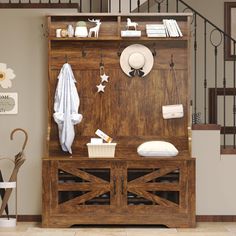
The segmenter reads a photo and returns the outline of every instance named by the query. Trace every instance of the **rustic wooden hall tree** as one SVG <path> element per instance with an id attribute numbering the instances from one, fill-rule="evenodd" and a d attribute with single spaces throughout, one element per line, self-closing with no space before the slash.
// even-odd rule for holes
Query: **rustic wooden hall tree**
<path id="1" fill-rule="evenodd" d="M 48 151 L 43 160 L 43 227 L 68 227 L 73 225 L 94 224 L 159 224 L 171 227 L 195 227 L 195 159 L 191 157 L 190 128 L 190 57 L 189 53 L 190 43 L 190 28 L 191 14 L 157 14 L 138 14 L 120 15 L 102 14 L 54 15 L 48 16 L 49 43 L 48 62 L 49 75 L 48 86 Z M 79 111 L 83 116 L 83 120 L 76 128 L 76 136 L 72 147 L 73 153 L 72 157 L 62 152 L 59 144 L 57 126 L 52 117 L 54 97 L 59 71 L 66 60 L 71 64 L 77 83 L 76 85 L 80 96 L 80 106 Z M 120 68 L 119 59 L 120 54 L 124 48 L 135 43 L 144 44 L 154 53 L 154 65 L 152 71 L 144 78 L 135 77 L 130 79 Z M 86 145 L 98 127 L 114 138 L 117 143 L 115 158 L 89 158 Z M 98 38 L 55 38 L 56 28 L 66 28 L 69 23 L 75 26 L 77 21 L 84 21 L 88 22 L 88 18 L 100 18 L 102 23 Z M 141 143 L 151 140 L 158 140 L 169 141 L 175 145 L 179 151 L 178 156 L 170 158 L 158 157 L 140 157 L 137 153 L 137 148 Z M 183 37 L 175 38 L 147 38 L 145 31 L 145 24 L 160 22 L 164 19 L 176 19 L 183 33 Z M 161 107 L 169 102 L 173 104 L 179 102 L 175 96 L 176 86 L 178 87 L 180 99 L 184 107 L 184 118 L 165 120 L 162 117 Z M 127 16 L 138 23 L 138 29 L 142 31 L 142 36 L 138 38 L 120 38 L 120 31 L 125 29 Z M 106 73 L 110 77 L 105 89 L 105 93 L 97 93 L 96 85 L 100 83 L 99 72 L 99 64 L 102 58 Z M 177 82 L 169 76 L 169 65 L 172 54 L 174 59 Z M 88 23 L 88 27 L 93 26 Z"/>

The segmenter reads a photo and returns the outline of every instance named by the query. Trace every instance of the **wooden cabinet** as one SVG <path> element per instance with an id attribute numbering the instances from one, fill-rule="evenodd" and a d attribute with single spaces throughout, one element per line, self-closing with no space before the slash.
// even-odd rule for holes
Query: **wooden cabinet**
<path id="1" fill-rule="evenodd" d="M 125 15 L 85 14 L 75 15 L 56 15 L 48 16 L 49 47 L 48 58 L 49 79 L 48 84 L 48 149 L 43 161 L 43 227 L 67 227 L 78 224 L 147 224 L 159 224 L 171 227 L 195 227 L 195 159 L 191 157 L 189 130 L 191 117 L 190 110 L 190 59 L 189 55 L 191 14 L 185 14 L 135 14 Z M 62 151 L 58 140 L 58 128 L 52 117 L 54 97 L 58 75 L 62 66 L 66 62 L 70 63 L 75 76 L 77 89 L 80 97 L 80 106 L 79 111 L 83 116 L 82 122 L 75 127 L 76 135 L 72 148 L 73 152 L 72 156 Z M 139 43 L 149 47 L 154 56 L 154 63 L 152 71 L 144 78 L 130 78 L 120 69 L 119 58 L 120 54 L 124 48 L 135 43 Z M 98 127 L 111 136 L 117 144 L 114 158 L 89 158 L 86 144 L 94 134 Z M 70 24 L 74 26 L 77 21 L 86 21 L 89 29 L 93 24 L 88 23 L 88 18 L 100 18 L 102 23 L 98 38 L 55 38 L 57 28 L 66 28 Z M 179 151 L 178 157 L 170 158 L 158 157 L 146 158 L 137 155 L 137 148 L 141 143 L 152 140 L 160 140 L 172 142 Z M 175 38 L 147 38 L 145 30 L 145 24 L 157 23 L 170 18 L 176 19 L 183 33 L 183 37 Z M 184 117 L 180 119 L 163 120 L 161 107 L 168 102 L 177 103 L 174 86 L 178 86 L 180 100 L 184 108 Z M 137 23 L 142 35 L 138 38 L 122 38 L 119 32 L 125 28 L 127 16 Z M 96 86 L 100 81 L 99 66 L 102 58 L 106 74 L 110 76 L 104 93 L 97 93 Z M 169 77 L 170 61 L 173 54 L 176 72 L 176 82 Z"/>
<path id="2" fill-rule="evenodd" d="M 166 160 L 162 159 L 156 160 L 88 160 L 60 160 L 56 158 L 54 160 L 44 161 L 44 175 L 47 176 L 48 182 L 44 184 L 44 191 L 50 192 L 47 197 L 47 202 L 44 202 L 44 212 L 46 212 L 43 223 L 45 227 L 67 227 L 72 225 L 81 224 L 162 224 L 172 227 L 178 226 L 187 227 L 194 226 L 195 222 L 194 207 L 194 174 L 194 162 L 191 160 Z M 46 206 L 51 206 L 49 210 Z"/>

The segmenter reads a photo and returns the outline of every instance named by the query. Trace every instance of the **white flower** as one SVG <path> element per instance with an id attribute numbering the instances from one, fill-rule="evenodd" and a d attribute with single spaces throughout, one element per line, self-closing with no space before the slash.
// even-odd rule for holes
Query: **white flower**
<path id="1" fill-rule="evenodd" d="M 3 88 L 10 88 L 12 86 L 12 82 L 11 80 L 15 78 L 16 75 L 14 73 L 12 69 L 8 68 L 7 69 L 7 65 L 3 63 L 0 63 L 0 84 L 2 87 Z"/>

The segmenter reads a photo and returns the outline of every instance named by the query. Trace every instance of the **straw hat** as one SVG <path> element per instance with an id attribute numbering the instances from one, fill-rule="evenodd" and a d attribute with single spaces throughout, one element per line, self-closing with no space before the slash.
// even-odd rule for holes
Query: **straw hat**
<path id="1" fill-rule="evenodd" d="M 149 48 L 143 45 L 139 44 L 134 44 L 125 48 L 122 53 L 120 57 L 120 65 L 125 74 L 126 74 L 130 77 L 136 76 L 143 77 L 147 75 L 151 70 L 153 66 L 154 60 L 152 53 Z"/>

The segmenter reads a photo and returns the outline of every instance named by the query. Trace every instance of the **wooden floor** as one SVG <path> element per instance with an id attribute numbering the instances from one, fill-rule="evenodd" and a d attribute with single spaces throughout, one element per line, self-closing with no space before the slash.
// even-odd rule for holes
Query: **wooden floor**
<path id="1" fill-rule="evenodd" d="M 236 236 L 236 223 L 225 222 L 219 223 L 207 223 L 197 223 L 197 227 L 193 229 L 179 229 L 171 228 L 171 229 L 156 227 L 84 227 L 64 229 L 53 229 L 43 228 L 37 223 L 18 223 L 17 228 L 0 228 L 0 236 L 63 236 L 176 236 L 174 235 L 183 236 Z"/>

